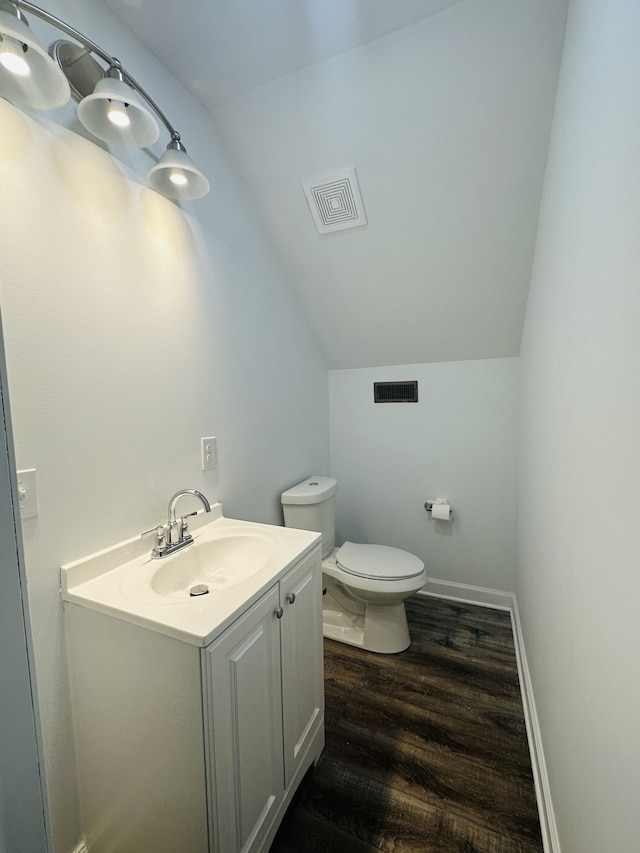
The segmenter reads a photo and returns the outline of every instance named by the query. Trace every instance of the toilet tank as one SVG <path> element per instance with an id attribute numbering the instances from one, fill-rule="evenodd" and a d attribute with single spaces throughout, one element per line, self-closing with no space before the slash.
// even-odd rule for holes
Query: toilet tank
<path id="1" fill-rule="evenodd" d="M 322 533 L 322 557 L 326 556 L 333 550 L 335 543 L 335 495 L 337 491 L 337 481 L 333 478 L 321 476 L 313 476 L 282 493 L 281 500 L 283 506 L 284 522 L 287 527 L 316 531 Z"/>

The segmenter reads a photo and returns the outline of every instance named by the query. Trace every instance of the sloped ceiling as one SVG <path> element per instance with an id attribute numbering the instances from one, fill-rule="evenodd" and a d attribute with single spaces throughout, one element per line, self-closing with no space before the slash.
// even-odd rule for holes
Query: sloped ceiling
<path id="1" fill-rule="evenodd" d="M 292 284 L 325 351 L 330 368 L 419 363 L 517 355 L 529 283 L 545 162 L 564 32 L 567 0 L 242 0 L 107 0 L 108 4 L 213 114 L 214 121 L 258 206 Z M 355 166 L 369 223 L 363 228 L 320 237 L 308 209 L 301 182 Z"/>

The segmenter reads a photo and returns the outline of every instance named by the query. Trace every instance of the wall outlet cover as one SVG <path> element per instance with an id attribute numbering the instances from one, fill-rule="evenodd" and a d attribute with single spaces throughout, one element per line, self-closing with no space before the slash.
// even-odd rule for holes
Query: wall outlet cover
<path id="1" fill-rule="evenodd" d="M 202 470 L 204 471 L 214 469 L 217 467 L 217 453 L 216 438 L 212 436 L 213 437 L 205 437 L 201 438 L 201 454 Z"/>

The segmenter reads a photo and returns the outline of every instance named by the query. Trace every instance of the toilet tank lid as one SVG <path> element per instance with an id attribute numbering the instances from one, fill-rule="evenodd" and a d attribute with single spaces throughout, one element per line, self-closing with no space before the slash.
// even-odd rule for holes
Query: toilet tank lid
<path id="1" fill-rule="evenodd" d="M 337 480 L 333 478 L 324 476 L 311 476 L 305 481 L 294 486 L 282 493 L 281 498 L 282 505 L 302 505 L 319 503 L 335 495 L 337 491 Z"/>

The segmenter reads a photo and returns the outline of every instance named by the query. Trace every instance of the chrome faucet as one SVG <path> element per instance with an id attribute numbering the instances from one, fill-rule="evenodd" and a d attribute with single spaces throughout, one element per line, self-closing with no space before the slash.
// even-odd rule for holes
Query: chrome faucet
<path id="1" fill-rule="evenodd" d="M 155 531 L 156 537 L 155 544 L 151 554 L 152 558 L 157 559 L 162 558 L 193 543 L 193 537 L 189 532 L 187 519 L 191 516 L 196 515 L 196 510 L 176 519 L 176 506 L 180 498 L 184 496 L 192 495 L 200 500 L 206 512 L 211 512 L 210 503 L 202 493 L 194 489 L 185 489 L 179 491 L 172 496 L 168 505 L 168 522 L 142 534 L 142 536 Z"/>

